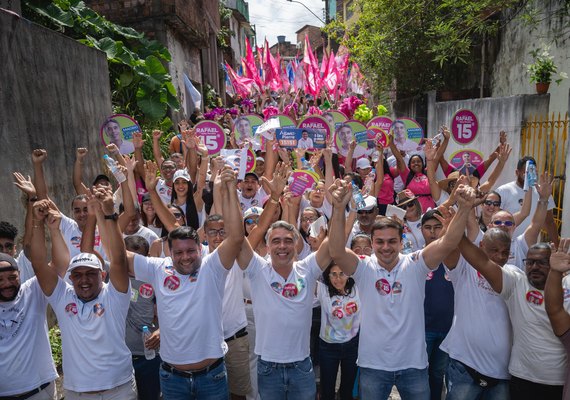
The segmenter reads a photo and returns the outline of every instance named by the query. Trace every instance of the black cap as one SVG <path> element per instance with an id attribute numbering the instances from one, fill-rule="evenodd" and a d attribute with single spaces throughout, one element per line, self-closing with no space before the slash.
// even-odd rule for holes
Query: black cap
<path id="1" fill-rule="evenodd" d="M 253 172 L 249 172 L 245 174 L 244 179 L 249 176 L 253 176 L 258 182 L 259 180 L 259 178 L 257 174 Z"/>
<path id="2" fill-rule="evenodd" d="M 150 193 L 146 193 L 142 195 L 141 203 L 143 203 L 147 201 L 151 201 Z"/>
<path id="3" fill-rule="evenodd" d="M 9 263 L 11 265 L 7 266 L 0 266 L 0 272 L 2 272 L 14 270 L 19 270 L 18 265 L 15 259 L 12 257 L 4 253 L 0 253 L 0 263 L 5 262 Z"/>
<path id="4" fill-rule="evenodd" d="M 95 178 L 93 182 L 93 186 L 95 186 L 99 181 L 104 180 L 110 183 L 112 183 L 111 182 L 110 178 L 107 175 L 101 174 Z"/>

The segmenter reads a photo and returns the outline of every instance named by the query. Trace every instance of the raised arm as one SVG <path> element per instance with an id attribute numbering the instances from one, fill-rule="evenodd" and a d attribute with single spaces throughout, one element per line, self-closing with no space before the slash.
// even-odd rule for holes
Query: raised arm
<path id="1" fill-rule="evenodd" d="M 133 160 L 129 157 L 127 157 L 127 161 L 130 165 L 130 169 L 119 165 L 119 169 L 128 177 L 126 181 L 120 182 L 120 185 L 124 210 L 119 217 L 118 221 L 121 232 L 125 230 L 132 218 L 136 216 L 135 199 L 133 195 L 129 181 L 131 181 L 134 185 L 134 165 L 132 164 Z M 119 155 L 120 159 L 122 157 Z"/>
<path id="2" fill-rule="evenodd" d="M 554 334 L 560 337 L 570 329 L 570 316 L 564 308 L 564 291 L 562 285 L 562 281 L 564 274 L 570 271 L 570 256 L 568 252 L 570 248 L 570 238 L 565 238 L 561 240 L 557 250 L 552 252 L 550 259 L 550 271 L 545 286 L 545 306 Z"/>
<path id="3" fill-rule="evenodd" d="M 399 150 L 398 150 L 394 141 L 394 137 L 392 133 L 388 134 L 389 147 L 396 160 L 397 164 L 396 165 L 398 171 L 398 175 L 404 173 L 407 169 L 406 163 Z"/>
<path id="4" fill-rule="evenodd" d="M 202 197 L 204 189 L 206 185 L 206 178 L 209 165 L 209 155 L 208 150 L 200 138 L 199 139 L 197 145 L 197 150 L 200 156 L 200 165 L 197 172 L 196 190 L 193 195 L 197 211 L 199 215 L 204 206 L 204 201 Z"/>
<path id="5" fill-rule="evenodd" d="M 156 162 L 150 161 L 145 162 L 145 185 L 151 199 L 152 204 L 157 214 L 165 229 L 169 232 L 180 226 L 171 212 L 167 208 L 156 191 L 156 186 L 158 181 L 157 174 L 158 168 Z"/>
<path id="6" fill-rule="evenodd" d="M 65 275 L 70 262 L 70 254 L 69 249 L 66 244 L 60 229 L 60 225 L 62 216 L 58 209 L 52 201 L 50 201 L 50 208 L 46 220 L 51 239 L 52 247 L 51 253 L 52 257 L 51 267 L 57 271 L 58 276 L 63 278 Z"/>
<path id="7" fill-rule="evenodd" d="M 436 170 L 439 162 L 436 155 L 438 149 L 433 146 L 431 140 L 427 140 L 424 149 L 427 164 L 426 169 L 427 176 L 430 188 L 432 198 L 436 203 L 440 199 L 442 190 L 439 186 L 437 182 L 436 175 Z"/>
<path id="8" fill-rule="evenodd" d="M 107 188 L 95 188 L 93 191 L 95 197 L 101 205 L 103 216 L 98 215 L 98 224 L 105 227 L 105 231 L 106 239 L 109 244 L 108 255 L 110 262 L 110 282 L 116 290 L 122 293 L 126 293 L 129 289 L 129 278 L 125 244 L 119 227 L 114 209 L 114 205 L 112 191 Z"/>
<path id="9" fill-rule="evenodd" d="M 57 285 L 59 279 L 56 270 L 49 267 L 47 257 L 47 252 L 45 240 L 45 234 L 44 221 L 49 211 L 49 201 L 45 199 L 34 203 L 33 211 L 34 215 L 30 254 L 30 260 L 39 284 L 43 292 L 47 296 L 51 296 Z"/>
<path id="10" fill-rule="evenodd" d="M 331 140 L 329 139 L 325 148 L 323 151 L 323 156 L 325 167 L 325 183 L 324 187 L 325 193 L 325 197 L 328 202 L 332 204 L 332 199 L 328 189 L 333 184 L 335 177 L 334 173 L 333 156 L 331 144 Z"/>
<path id="11" fill-rule="evenodd" d="M 475 190 L 467 185 L 460 185 L 456 191 L 457 203 L 459 207 L 455 215 L 447 228 L 446 232 L 443 236 L 431 243 L 423 250 L 422 255 L 427 266 L 431 269 L 436 269 L 439 265 L 459 243 L 464 234 L 468 218 L 471 212 L 475 198 Z"/>
<path id="12" fill-rule="evenodd" d="M 528 190 L 524 196 L 522 205 L 520 210 L 513 214 L 513 218 L 517 227 L 519 225 L 529 216 L 531 210 L 533 195 L 533 190 Z"/>
<path id="13" fill-rule="evenodd" d="M 162 135 L 162 131 L 158 130 L 153 130 L 152 133 L 152 144 L 153 156 L 158 166 L 161 166 L 164 161 L 161 150 L 160 145 L 160 139 Z"/>
<path id="14" fill-rule="evenodd" d="M 499 145 L 497 156 L 495 157 L 498 161 L 498 163 L 493 170 L 487 181 L 480 186 L 480 190 L 483 192 L 487 192 L 491 190 L 495 186 L 496 182 L 500 176 L 512 151 L 512 149 L 509 144 Z"/>
<path id="15" fill-rule="evenodd" d="M 231 268 L 239 254 L 245 237 L 242 215 L 237 194 L 237 180 L 234 172 L 230 167 L 226 167 L 221 171 L 222 191 L 222 204 L 224 211 L 224 222 L 225 230 L 231 234 L 227 235 L 217 249 L 222 265 L 227 269 Z"/>
<path id="16" fill-rule="evenodd" d="M 81 194 L 85 194 L 88 192 L 88 188 L 84 184 L 82 180 L 82 176 L 83 164 L 86 156 L 88 152 L 87 148 L 76 148 L 76 157 L 73 170 L 73 184 L 76 194 L 80 195 Z"/>
<path id="17" fill-rule="evenodd" d="M 548 198 L 552 193 L 552 178 L 544 172 L 539 178 L 539 182 L 536 187 L 539 197 L 538 203 L 534 214 L 532 217 L 531 223 L 524 232 L 524 237 L 526 242 L 529 247 L 536 243 L 541 230 L 546 218 L 548 202 Z"/>
<path id="18" fill-rule="evenodd" d="M 182 132 L 184 146 L 186 149 L 186 154 L 185 161 L 189 175 L 190 175 L 192 182 L 196 182 L 197 177 L 198 163 L 198 156 L 199 138 L 195 134 L 195 129 L 190 129 Z"/>
<path id="19" fill-rule="evenodd" d="M 381 143 L 376 143 L 376 150 L 378 151 L 379 155 L 378 159 L 375 166 L 376 172 L 376 180 L 374 184 L 374 190 L 372 195 L 378 198 L 384 179 L 385 174 L 390 174 L 390 171 L 384 171 L 384 152 L 383 154 L 384 149 Z"/>
<path id="20" fill-rule="evenodd" d="M 352 140 L 349 145 L 349 150 L 348 150 L 345 162 L 345 173 L 349 173 L 353 172 L 352 168 L 354 151 L 355 149 L 357 144 L 355 140 Z"/>
<path id="21" fill-rule="evenodd" d="M 133 143 L 135 150 L 134 154 L 136 162 L 135 170 L 136 174 L 140 177 L 144 177 L 145 173 L 144 172 L 144 158 L 142 150 L 145 142 L 142 138 L 142 132 L 133 132 Z"/>
<path id="22" fill-rule="evenodd" d="M 26 195 L 26 209 L 25 226 L 23 238 L 23 245 L 24 253 L 29 260 L 29 251 L 33 226 L 33 204 L 37 199 L 36 190 L 29 175 L 27 179 L 19 172 L 14 172 L 13 176 L 15 180 L 14 184 Z"/>
<path id="23" fill-rule="evenodd" d="M 344 273 L 351 276 L 356 270 L 359 260 L 358 256 L 353 252 L 345 247 L 346 238 L 344 234 L 345 230 L 345 218 L 344 211 L 352 195 L 352 190 L 349 183 L 342 180 L 337 179 L 329 189 L 332 199 L 333 210 L 329 232 L 329 249 L 330 255 L 336 264 L 340 266 Z"/>
<path id="24" fill-rule="evenodd" d="M 48 198 L 48 192 L 43 169 L 43 164 L 47 158 L 47 151 L 43 149 L 35 149 L 32 153 L 32 158 L 34 174 L 34 185 L 36 189 L 37 198 L 40 200 Z"/>

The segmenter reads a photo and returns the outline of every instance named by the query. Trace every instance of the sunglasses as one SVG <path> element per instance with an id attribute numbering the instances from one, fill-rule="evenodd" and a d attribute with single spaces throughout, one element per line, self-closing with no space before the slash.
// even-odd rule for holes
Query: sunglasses
<path id="1" fill-rule="evenodd" d="M 415 206 L 414 202 L 410 202 L 402 205 L 397 206 L 400 208 L 403 209 L 411 208 Z"/>
<path id="2" fill-rule="evenodd" d="M 516 224 L 512 221 L 500 221 L 496 220 L 491 223 L 495 226 L 502 226 L 511 227 L 515 225 Z"/>
<path id="3" fill-rule="evenodd" d="M 246 220 L 245 218 L 245 223 L 249 225 L 253 224 L 257 224 L 258 222 L 258 220 L 257 219 L 247 218 Z"/>
<path id="4" fill-rule="evenodd" d="M 360 210 L 356 212 L 361 215 L 366 214 L 371 214 L 375 211 L 374 208 L 370 210 Z"/>
<path id="5" fill-rule="evenodd" d="M 491 206 L 499 207 L 501 204 L 501 202 L 499 201 L 484 200 L 484 205 Z"/>
<path id="6" fill-rule="evenodd" d="M 179 219 L 183 217 L 183 214 L 181 213 L 173 213 L 174 217 L 177 219 Z"/>

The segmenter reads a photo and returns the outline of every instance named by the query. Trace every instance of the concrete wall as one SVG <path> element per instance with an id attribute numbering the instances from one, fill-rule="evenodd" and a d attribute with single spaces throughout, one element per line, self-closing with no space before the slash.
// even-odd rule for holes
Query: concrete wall
<path id="1" fill-rule="evenodd" d="M 99 171 L 103 147 L 99 137 L 99 128 L 105 117 L 111 114 L 111 101 L 107 63 L 104 53 L 94 50 L 60 34 L 4 12 L 0 11 L 0 93 L 0 138 L 2 145 L 0 185 L 3 189 L 1 196 L 0 220 L 7 220 L 21 228 L 23 220 L 23 211 L 19 201 L 19 191 L 12 183 L 12 171 L 21 171 L 24 175 L 32 174 L 31 151 L 36 148 L 45 148 L 48 152 L 48 159 L 44 165 L 50 194 L 64 213 L 70 214 L 70 202 L 74 194 L 72 183 L 72 168 L 75 158 L 75 147 L 88 147 L 90 151 L 84 177 L 90 183 Z"/>
<path id="2" fill-rule="evenodd" d="M 445 154 L 447 161 L 451 155 L 458 150 L 474 149 L 480 152 L 486 157 L 497 147 L 499 140 L 499 131 L 504 130 L 507 134 L 507 140 L 513 149 L 510 157 L 496 186 L 514 180 L 514 172 L 520 153 L 520 139 L 522 123 L 530 115 L 547 113 L 549 105 L 549 96 L 527 95 L 525 96 L 514 96 L 502 98 L 489 98 L 435 103 L 427 108 L 434 113 L 428 117 L 428 132 L 436 132 L 440 125 L 451 126 L 452 117 L 456 111 L 463 108 L 473 111 L 478 119 L 479 127 L 477 135 L 474 141 L 464 146 L 460 145 L 451 139 Z M 483 180 L 491 173 L 488 172 Z M 435 96 L 430 96 L 431 100 Z"/>
<path id="3" fill-rule="evenodd" d="M 552 44 L 550 52 L 553 56 L 559 70 L 570 74 L 570 44 L 569 17 L 563 18 L 554 18 L 553 15 L 556 10 L 563 6 L 564 0 L 536 0 L 532 3 L 540 10 L 539 17 L 543 19 L 533 31 L 518 18 L 511 20 L 502 30 L 500 40 L 500 49 L 491 73 L 492 96 L 497 97 L 521 94 L 535 94 L 535 85 L 530 83 L 525 64 L 532 64 L 532 58 L 529 52 L 540 47 L 542 43 Z M 560 85 L 551 84 L 549 92 L 551 96 L 550 103 L 550 111 L 565 113 L 568 109 L 568 91 L 570 87 L 570 79 L 564 79 Z M 554 33 L 563 33 L 554 43 Z"/>

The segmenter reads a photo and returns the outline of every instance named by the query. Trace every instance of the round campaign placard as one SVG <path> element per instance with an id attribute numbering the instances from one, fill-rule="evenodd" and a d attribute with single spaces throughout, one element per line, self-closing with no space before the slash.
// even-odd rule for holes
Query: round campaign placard
<path id="1" fill-rule="evenodd" d="M 464 149 L 455 152 L 451 155 L 449 163 L 457 170 L 463 175 L 472 175 L 477 168 L 483 161 L 483 154 L 477 150 L 471 149 Z"/>
<path id="2" fill-rule="evenodd" d="M 226 161 L 227 165 L 232 166 L 235 170 L 239 170 L 240 164 L 241 149 L 225 149 L 221 152 L 222 157 L 224 157 Z M 250 148 L 248 148 L 247 151 L 246 172 L 252 172 L 255 170 L 256 162 L 256 157 L 254 151 Z"/>
<path id="3" fill-rule="evenodd" d="M 291 192 L 295 197 L 303 195 L 306 191 L 313 188 L 319 180 L 319 177 L 315 174 L 308 171 L 296 170 L 291 174 L 289 186 Z"/>
<path id="4" fill-rule="evenodd" d="M 460 144 L 468 144 L 474 140 L 478 131 L 478 120 L 475 114 L 471 110 L 465 109 L 460 109 L 452 116 L 451 127 L 452 135 L 455 141 Z"/>
<path id="5" fill-rule="evenodd" d="M 312 115 L 307 117 L 300 121 L 297 127 L 301 129 L 313 129 L 318 130 L 327 136 L 324 137 L 329 138 L 331 134 L 331 128 L 327 120 L 321 116 L 316 115 Z"/>
<path id="6" fill-rule="evenodd" d="M 386 148 L 388 144 L 388 137 L 386 131 L 376 126 L 369 126 L 368 129 L 368 136 L 369 140 L 373 140 L 375 142 L 373 143 L 378 143 L 382 144 L 383 147 Z"/>
<path id="7" fill-rule="evenodd" d="M 355 120 L 349 120 L 344 123 L 341 126 L 337 131 L 335 135 L 335 142 L 339 155 L 346 157 L 351 143 L 354 139 L 356 141 L 357 145 L 353 153 L 353 159 L 357 159 L 371 154 L 375 149 L 375 145 L 373 137 L 370 141 L 369 135 L 370 133 L 366 126 L 362 122 Z"/>
<path id="8" fill-rule="evenodd" d="M 335 132 L 339 128 L 342 123 L 346 122 L 348 119 L 346 115 L 340 111 L 336 110 L 329 110 L 324 112 L 323 111 L 322 117 L 325 118 L 330 125 L 331 126 L 331 130 Z"/>
<path id="9" fill-rule="evenodd" d="M 391 128 L 391 131 L 394 136 L 394 141 L 398 150 L 407 152 L 420 151 L 423 149 L 421 142 L 423 138 L 423 130 L 418 122 L 408 117 L 403 117 L 393 121 Z"/>
<path id="10" fill-rule="evenodd" d="M 134 146 L 132 142 L 134 132 L 142 132 L 140 127 L 136 121 L 130 116 L 123 114 L 115 114 L 107 118 L 102 125 L 100 129 L 100 136 L 102 141 L 105 146 L 109 144 L 113 143 L 118 147 L 121 154 L 130 154 L 134 152 Z"/>
<path id="11" fill-rule="evenodd" d="M 204 144 L 207 147 L 209 156 L 216 155 L 225 147 L 227 139 L 222 127 L 217 123 L 212 121 L 204 120 L 195 125 L 194 129 L 197 136 L 201 137 Z"/>
<path id="12" fill-rule="evenodd" d="M 277 117 L 279 120 L 281 128 L 295 128 L 296 126 L 295 122 L 288 116 L 283 114 L 278 114 L 273 117 Z"/>
<path id="13" fill-rule="evenodd" d="M 245 142 L 252 142 L 254 149 L 260 149 L 262 141 L 260 135 L 256 135 L 257 128 L 264 122 L 262 118 L 255 114 L 248 114 L 240 116 L 236 121 L 233 134 L 234 134 L 236 141 L 238 145 L 242 144 Z"/>
<path id="14" fill-rule="evenodd" d="M 377 127 L 381 129 L 385 132 L 389 132 L 392 126 L 393 122 L 391 118 L 383 116 L 377 116 L 373 118 L 367 123 L 367 127 L 369 128 L 373 127 Z"/>

